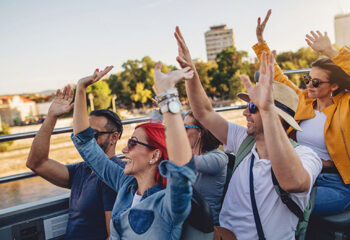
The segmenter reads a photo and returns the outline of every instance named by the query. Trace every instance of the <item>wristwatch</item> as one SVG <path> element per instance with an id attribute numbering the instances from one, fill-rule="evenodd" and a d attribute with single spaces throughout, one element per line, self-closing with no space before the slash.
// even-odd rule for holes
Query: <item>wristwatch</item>
<path id="1" fill-rule="evenodd" d="M 181 109 L 181 104 L 178 99 L 179 98 L 170 98 L 172 99 L 168 99 L 168 100 L 161 103 L 160 104 L 160 110 L 162 113 L 163 114 L 169 111 L 170 112 L 174 114 L 179 113 Z"/>

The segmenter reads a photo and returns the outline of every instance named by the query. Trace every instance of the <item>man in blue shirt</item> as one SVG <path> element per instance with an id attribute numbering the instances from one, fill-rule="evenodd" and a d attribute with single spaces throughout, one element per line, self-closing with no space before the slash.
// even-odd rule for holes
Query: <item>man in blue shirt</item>
<path id="1" fill-rule="evenodd" d="M 72 101 L 74 93 L 70 86 L 66 86 L 63 91 L 58 90 L 54 99 L 50 107 L 46 118 L 33 141 L 27 162 L 27 167 L 48 181 L 58 186 L 72 189 L 69 204 L 69 216 L 65 239 L 106 239 L 109 235 L 109 224 L 111 216 L 111 212 L 115 201 L 116 193 L 108 186 L 98 179 L 85 162 L 78 163 L 67 166 L 48 157 L 49 153 L 51 134 L 59 117 L 71 111 L 73 107 Z M 94 130 L 94 136 L 98 145 L 102 148 L 110 160 L 124 167 L 124 163 L 115 156 L 115 150 L 116 144 L 122 133 L 123 129 L 120 118 L 114 113 L 108 110 L 97 110 L 90 113 L 89 119 L 91 126 Z"/>

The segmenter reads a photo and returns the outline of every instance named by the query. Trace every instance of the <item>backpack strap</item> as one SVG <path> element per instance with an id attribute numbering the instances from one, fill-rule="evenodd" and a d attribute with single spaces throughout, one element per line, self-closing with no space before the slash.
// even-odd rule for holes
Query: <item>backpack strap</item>
<path id="1" fill-rule="evenodd" d="M 274 187 L 277 193 L 280 197 L 283 203 L 287 206 L 289 210 L 299 218 L 299 221 L 303 221 L 304 219 L 304 213 L 301 209 L 291 198 L 288 192 L 287 192 L 281 188 L 278 182 L 272 169 L 271 167 L 271 171 L 272 181 L 274 185 Z M 294 141 L 295 140 L 289 139 L 291 143 L 294 148 L 298 146 L 300 145 Z"/>
<path id="2" fill-rule="evenodd" d="M 235 171 L 238 166 L 242 161 L 250 152 L 252 149 L 256 141 L 254 138 L 248 135 L 243 141 L 240 146 L 236 155 L 236 157 L 232 173 Z"/>

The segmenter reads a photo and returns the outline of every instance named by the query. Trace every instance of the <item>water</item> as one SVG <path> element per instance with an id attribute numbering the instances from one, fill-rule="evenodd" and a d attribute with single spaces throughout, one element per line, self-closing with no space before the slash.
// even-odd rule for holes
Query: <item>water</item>
<path id="1" fill-rule="evenodd" d="M 33 178 L 24 179 L 16 181 L 5 183 L 0 184 L 0 209 L 2 209 L 14 206 L 21 204 L 26 203 L 37 201 L 42 199 L 57 196 L 63 194 L 69 193 L 71 190 L 59 187 L 58 187 L 50 183 L 44 179 L 40 177 L 31 177 Z"/>

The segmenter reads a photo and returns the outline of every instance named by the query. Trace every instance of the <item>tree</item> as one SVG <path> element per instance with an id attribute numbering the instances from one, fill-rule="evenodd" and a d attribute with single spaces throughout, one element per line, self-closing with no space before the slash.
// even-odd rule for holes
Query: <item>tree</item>
<path id="1" fill-rule="evenodd" d="M 8 141 L 4 142 L 1 142 L 0 145 L 0 152 L 4 152 L 8 150 L 8 147 L 12 145 L 13 143 L 13 141 Z M 1 127 L 2 129 L 0 133 L 0 135 L 6 135 L 10 134 L 10 128 L 7 124 L 3 123 L 1 123 Z"/>
<path id="2" fill-rule="evenodd" d="M 135 92 L 131 97 L 134 102 L 139 102 L 143 105 L 141 106 L 144 107 L 144 104 L 149 100 L 152 98 L 152 92 L 148 89 L 143 88 L 145 87 L 144 83 L 138 82 L 140 83 L 137 83 Z"/>
<path id="3" fill-rule="evenodd" d="M 216 62 L 206 62 L 200 61 L 202 62 L 197 62 L 195 65 L 200 79 L 203 87 L 209 97 L 213 98 L 215 96 L 217 89 L 212 83 L 213 78 L 209 73 L 210 71 L 214 71 L 211 69 L 217 69 L 217 65 Z"/>
<path id="4" fill-rule="evenodd" d="M 106 109 L 110 106 L 111 102 L 111 91 L 106 81 L 102 80 L 95 83 L 87 88 L 87 94 L 92 93 L 94 97 L 93 101 L 94 103 L 95 109 Z"/>
<path id="5" fill-rule="evenodd" d="M 243 85 L 241 81 L 239 76 L 242 74 L 246 74 L 252 78 L 253 74 L 251 71 L 251 63 L 249 63 L 247 59 L 248 55 L 247 51 L 237 51 L 235 47 L 231 46 L 218 54 L 216 58 L 217 68 L 214 67 L 208 71 L 209 76 L 212 77 L 211 86 L 215 88 L 215 93 L 213 94 L 217 97 L 221 97 L 224 99 L 230 98 L 231 99 L 235 99 L 238 92 L 242 91 Z"/>
<path id="6" fill-rule="evenodd" d="M 156 95 L 155 94 L 152 88 L 154 84 L 154 68 L 157 63 L 147 56 L 139 60 L 129 60 L 122 65 L 123 70 L 115 75 L 111 75 L 108 80 L 108 83 L 113 93 L 117 95 L 117 105 L 122 106 L 131 107 L 132 103 L 136 103 L 136 107 L 144 106 L 145 103 L 151 105 L 153 103 L 149 100 Z M 174 66 L 168 65 L 163 64 L 162 69 L 163 72 L 168 72 L 176 68 Z M 149 94 L 149 90 L 152 96 L 148 98 Z M 139 102 L 144 100 L 147 102 Z M 183 93 L 185 90 L 183 86 Z"/>
<path id="7" fill-rule="evenodd" d="M 282 70 L 287 70 L 296 69 L 307 68 L 311 67 L 312 62 L 313 62 L 319 58 L 322 55 L 314 51 L 309 47 L 305 48 L 304 46 L 303 48 L 301 48 L 296 52 L 289 51 L 280 53 L 276 56 L 276 60 Z M 301 86 L 302 85 L 303 77 L 302 75 L 297 75 L 296 74 L 289 76 L 289 79 L 294 82 L 297 86 Z"/>

